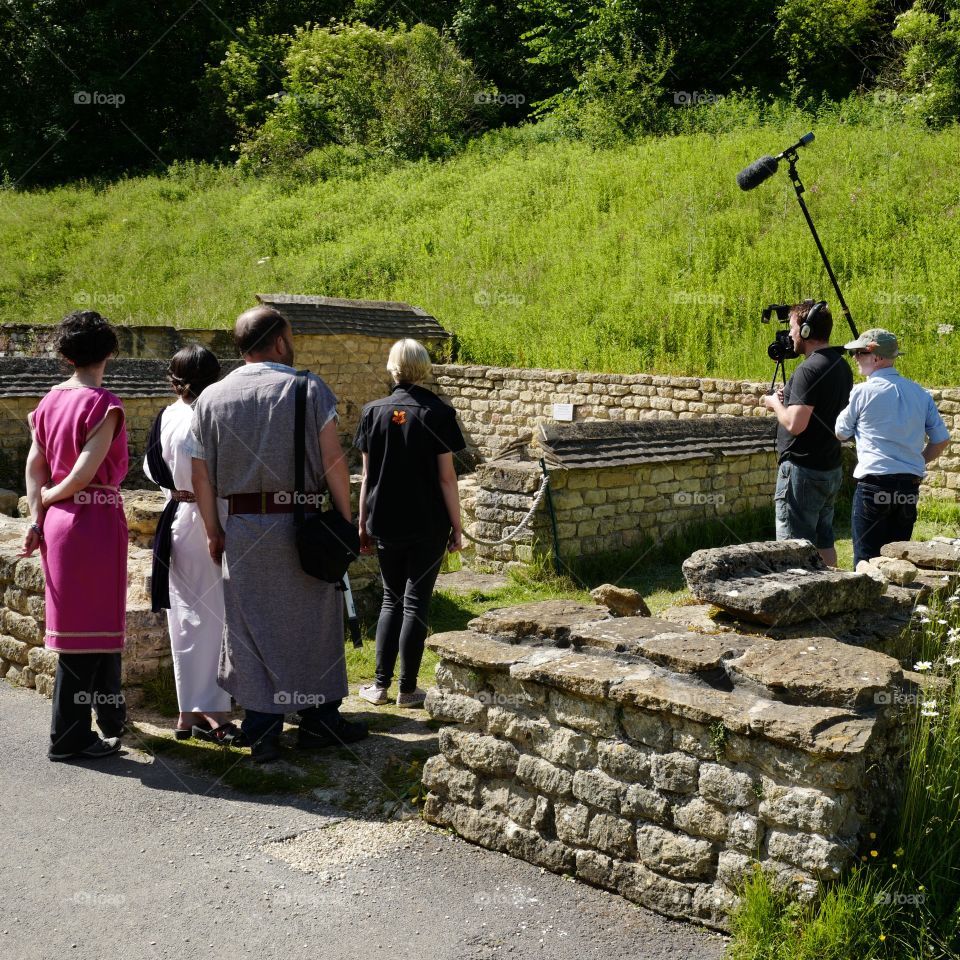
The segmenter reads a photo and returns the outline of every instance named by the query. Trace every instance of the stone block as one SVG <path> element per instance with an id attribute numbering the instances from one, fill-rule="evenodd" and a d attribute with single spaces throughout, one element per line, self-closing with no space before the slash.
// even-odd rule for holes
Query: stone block
<path id="1" fill-rule="evenodd" d="M 669 750 L 672 745 L 672 731 L 670 726 L 664 722 L 663 717 L 655 713 L 624 707 L 621 717 L 622 725 L 625 733 L 628 738 L 658 750 Z"/>
<path id="2" fill-rule="evenodd" d="M 763 799 L 759 805 L 758 815 L 765 823 L 795 828 L 807 832 L 819 833 L 828 836 L 838 833 L 845 819 L 847 808 L 841 801 L 817 789 L 809 787 L 795 787 L 787 788 L 766 786 Z"/>
<path id="3" fill-rule="evenodd" d="M 533 651 L 525 660 L 514 665 L 510 670 L 511 678 L 523 682 L 532 682 L 551 687 L 577 698 L 584 698 L 594 701 L 605 702 L 611 685 L 623 679 L 637 676 L 638 668 L 631 664 L 622 664 L 611 658 L 590 655 L 580 652 L 570 652 L 558 656 L 554 651 Z"/>
<path id="4" fill-rule="evenodd" d="M 698 787 L 701 795 L 712 802 L 729 807 L 747 807 L 753 804 L 757 798 L 755 781 L 747 774 L 735 771 L 716 763 L 702 763 L 700 767 Z"/>
<path id="5" fill-rule="evenodd" d="M 475 774 L 470 771 L 455 766 L 440 754 L 429 758 L 423 766 L 423 784 L 430 791 L 458 802 L 471 806 L 477 803 L 478 793 L 478 780 Z"/>
<path id="6" fill-rule="evenodd" d="M 516 778 L 538 792 L 554 796 L 565 797 L 571 795 L 573 778 L 570 772 L 554 765 L 548 761 L 525 754 L 520 757 L 517 768 Z"/>
<path id="7" fill-rule="evenodd" d="M 692 911 L 694 885 L 681 883 L 660 875 L 641 864 L 624 864 L 620 890 L 621 894 L 631 901 L 665 915 L 680 918 L 689 918 Z"/>
<path id="8" fill-rule="evenodd" d="M 622 782 L 627 783 L 650 784 L 651 754 L 649 750 L 642 750 L 631 746 L 620 740 L 611 739 L 598 741 L 597 746 L 599 765 L 602 771 Z"/>
<path id="9" fill-rule="evenodd" d="M 589 807 L 583 804 L 563 804 L 557 803 L 555 809 L 555 831 L 558 839 L 567 844 L 578 845 L 583 845 L 587 843 L 588 835 L 588 826 L 592 813 Z"/>
<path id="10" fill-rule="evenodd" d="M 699 797 L 695 797 L 684 804 L 675 806 L 672 811 L 674 827 L 688 834 L 722 842 L 727 836 L 727 817 L 723 809 Z"/>
<path id="11" fill-rule="evenodd" d="M 669 801 L 655 791 L 637 784 L 632 784 L 627 787 L 621 802 L 621 812 L 624 816 L 636 819 L 642 818 L 664 824 L 669 824 L 671 815 L 671 807 Z"/>
<path id="12" fill-rule="evenodd" d="M 35 688 L 37 692 L 49 699 L 52 697 L 54 686 L 54 677 L 43 673 L 37 673 L 35 677 Z"/>
<path id="13" fill-rule="evenodd" d="M 698 600 L 712 603 L 741 618 L 772 625 L 796 623 L 838 612 L 871 608 L 883 593 L 883 585 L 867 575 L 834 570 L 826 567 L 815 548 L 807 541 L 784 540 L 743 544 L 697 551 L 683 563 L 683 573 L 689 587 Z"/>
<path id="14" fill-rule="evenodd" d="M 672 832 L 654 824 L 643 824 L 636 830 L 637 858 L 647 867 L 677 879 L 699 879 L 708 877 L 714 872 L 716 857 L 713 845 L 707 841 Z"/>
<path id="15" fill-rule="evenodd" d="M 514 856 L 556 873 L 572 873 L 575 869 L 575 853 L 560 842 L 545 839 L 535 832 L 522 829 L 514 824 L 508 824 L 505 830 L 502 845 L 494 849 L 502 849 Z"/>
<path id="16" fill-rule="evenodd" d="M 699 768 L 699 761 L 684 754 L 675 752 L 666 754 L 654 754 L 651 760 L 651 770 L 653 781 L 658 789 L 682 794 L 693 792 L 697 787 Z"/>
<path id="17" fill-rule="evenodd" d="M 591 596 L 600 604 L 617 617 L 650 616 L 650 611 L 641 594 L 634 590 L 617 586 L 607 583 L 591 590 Z"/>
<path id="18" fill-rule="evenodd" d="M 13 663 L 20 665 L 27 665 L 29 661 L 29 653 L 31 645 L 23 641 L 10 636 L 0 635 L 0 657 Z"/>
<path id="19" fill-rule="evenodd" d="M 474 671 L 448 662 L 439 662 L 436 667 L 435 676 L 438 689 L 449 692 L 472 696 L 478 694 L 482 686 L 482 677 Z"/>
<path id="20" fill-rule="evenodd" d="M 624 785 L 598 770 L 577 770 L 573 776 L 572 787 L 573 795 L 578 799 L 593 806 L 615 813 L 620 813 L 620 801 L 625 789 Z"/>
<path id="21" fill-rule="evenodd" d="M 51 676 L 55 675 L 58 661 L 58 654 L 54 651 L 46 649 L 42 647 L 31 647 L 28 653 L 28 665 L 38 674 L 43 674 Z"/>
<path id="22" fill-rule="evenodd" d="M 579 880 L 608 890 L 617 890 L 623 881 L 623 864 L 617 860 L 591 850 L 577 850 L 576 855 L 576 875 Z"/>
<path id="23" fill-rule="evenodd" d="M 529 649 L 478 635 L 471 630 L 465 630 L 430 635 L 426 642 L 428 647 L 439 655 L 441 659 L 459 666 L 482 671 L 486 670 L 505 672 L 513 665 L 529 653 Z"/>
<path id="24" fill-rule="evenodd" d="M 839 876 L 843 867 L 853 859 L 853 852 L 842 845 L 828 840 L 818 835 L 790 831 L 770 830 L 767 837 L 767 850 L 770 857 L 790 864 L 810 873 L 827 878 L 835 878 Z"/>
<path id="25" fill-rule="evenodd" d="M 431 688 L 427 693 L 425 704 L 425 708 L 432 718 L 443 721 L 456 723 L 472 726 L 481 726 L 485 723 L 487 708 L 480 702 L 472 697 Z"/>
<path id="26" fill-rule="evenodd" d="M 568 600 L 546 600 L 491 610 L 470 621 L 468 625 L 470 629 L 480 633 L 512 638 L 518 640 L 528 637 L 542 637 L 558 641 L 566 641 L 572 626 L 603 619 L 610 615 L 605 607 Z"/>
<path id="27" fill-rule="evenodd" d="M 548 715 L 550 719 L 560 724 L 588 734 L 593 737 L 612 737 L 617 731 L 616 706 L 609 702 L 586 700 L 579 697 L 570 696 L 558 690 L 550 691 Z"/>
<path id="28" fill-rule="evenodd" d="M 440 734 L 446 734 L 447 743 L 453 745 L 453 750 L 446 747 L 441 737 L 441 750 L 452 761 L 495 777 L 508 777 L 515 773 L 519 757 L 517 749 L 512 744 L 494 737 L 456 728 L 443 728 Z"/>
<path id="29" fill-rule="evenodd" d="M 588 841 L 590 845 L 620 860 L 632 857 L 634 850 L 634 832 L 632 824 L 628 821 L 606 813 L 598 813 L 591 818 L 588 833 Z"/>
<path id="30" fill-rule="evenodd" d="M 746 812 L 738 811 L 729 817 L 727 825 L 726 843 L 728 847 L 758 856 L 760 850 L 765 828 L 758 818 Z"/>
<path id="31" fill-rule="evenodd" d="M 925 542 L 911 541 L 900 541 L 887 544 L 881 548 L 881 555 L 885 557 L 906 560 L 918 568 L 951 571 L 960 571 L 960 539 L 937 537 Z"/>
<path id="32" fill-rule="evenodd" d="M 43 593 L 45 588 L 43 575 L 39 557 L 22 558 L 17 562 L 13 580 L 15 585 L 26 591 L 36 593 Z"/>
<path id="33" fill-rule="evenodd" d="M 596 751 L 592 740 L 563 727 L 548 728 L 546 733 L 535 737 L 530 748 L 537 754 L 552 763 L 576 769 L 589 768 L 596 764 Z"/>

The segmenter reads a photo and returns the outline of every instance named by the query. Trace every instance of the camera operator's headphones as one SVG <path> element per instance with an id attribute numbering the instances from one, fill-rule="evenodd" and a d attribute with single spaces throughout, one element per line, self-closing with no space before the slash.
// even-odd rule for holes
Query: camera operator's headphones
<path id="1" fill-rule="evenodd" d="M 812 332 L 812 322 L 820 311 L 827 305 L 825 301 L 803 301 L 806 303 L 813 303 L 808 311 L 804 323 L 800 326 L 799 333 L 801 339 L 806 340 L 810 339 Z"/>

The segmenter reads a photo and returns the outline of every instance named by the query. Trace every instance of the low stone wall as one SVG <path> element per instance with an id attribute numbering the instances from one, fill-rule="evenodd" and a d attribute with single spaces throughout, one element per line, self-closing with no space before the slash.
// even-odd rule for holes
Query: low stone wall
<path id="1" fill-rule="evenodd" d="M 434 635 L 427 643 L 441 658 L 426 709 L 441 723 L 440 753 L 425 764 L 425 818 L 479 844 L 611 890 L 659 912 L 724 929 L 739 886 L 759 867 L 777 888 L 806 900 L 855 860 L 861 830 L 876 829 L 894 803 L 902 774 L 900 727 L 875 704 L 892 702 L 904 681 L 898 662 L 889 657 L 822 638 L 802 641 L 809 653 L 792 652 L 803 673 L 780 670 L 775 688 L 762 686 L 763 663 L 783 660 L 783 642 L 690 634 L 655 618 L 608 619 L 606 608 L 555 601 L 491 612 L 470 623 L 470 630 Z"/>
<path id="2" fill-rule="evenodd" d="M 602 466 L 579 469 L 549 469 L 550 488 L 557 520 L 557 532 L 562 559 L 633 548 L 646 540 L 658 543 L 687 527 L 760 508 L 771 508 L 777 465 L 773 450 L 739 455 L 712 452 L 700 457 L 619 467 Z M 461 502 L 468 532 L 485 541 L 496 541 L 506 536 L 529 511 L 543 476 L 538 464 L 507 461 L 494 461 L 478 466 L 470 496 Z M 552 529 L 546 502 L 541 503 L 529 527 L 513 541 L 497 546 L 476 545 L 476 557 L 495 565 L 516 561 L 527 562 L 553 554 Z"/>
<path id="3" fill-rule="evenodd" d="M 454 406 L 471 445 L 482 459 L 491 460 L 505 447 L 528 434 L 539 422 L 553 422 L 553 403 L 573 404 L 575 421 L 595 420 L 692 419 L 707 416 L 769 416 L 758 400 L 770 384 L 709 378 L 675 377 L 641 374 L 611 374 L 558 370 L 508 368 L 447 364 L 434 364 L 434 389 Z M 960 456 L 949 451 L 931 466 L 921 494 L 957 500 L 960 495 Z M 951 433 L 960 428 L 960 388 L 936 388 L 930 390 Z"/>
<path id="4" fill-rule="evenodd" d="M 0 610 L 0 676 L 28 688 L 34 688 L 45 696 L 51 696 L 58 655 L 44 648 L 45 618 L 44 581 L 39 556 L 24 558 L 18 557 L 29 521 L 0 517 L 0 588 L 3 592 Z M 149 551 L 131 544 L 128 565 L 128 593 L 126 623 L 126 644 L 122 659 L 124 684 L 136 684 L 171 663 L 170 649 L 165 614 L 153 614 L 150 608 L 149 583 L 151 556 Z"/>

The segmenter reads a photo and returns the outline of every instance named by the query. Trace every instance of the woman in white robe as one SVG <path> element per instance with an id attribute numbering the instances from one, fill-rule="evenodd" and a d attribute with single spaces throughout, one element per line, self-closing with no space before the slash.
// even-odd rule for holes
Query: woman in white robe
<path id="1" fill-rule="evenodd" d="M 203 521 L 193 497 L 191 456 L 184 446 L 191 432 L 193 403 L 205 387 L 219 378 L 220 368 L 215 356 L 201 345 L 192 345 L 178 352 L 171 361 L 169 375 L 179 399 L 160 413 L 159 431 L 155 425 L 152 436 L 169 471 L 165 481 L 172 479 L 174 489 L 165 489 L 166 501 L 179 500 L 170 530 L 169 563 L 169 596 L 157 604 L 157 583 L 154 587 L 154 608 L 166 606 L 180 716 L 174 732 L 179 740 L 193 736 L 221 743 L 232 743 L 239 731 L 229 720 L 231 696 L 217 684 L 224 620 L 222 569 L 210 557 Z M 164 478 L 153 474 L 166 472 L 156 463 L 151 473 L 149 452 L 143 463 L 148 478 L 164 486 Z M 223 499 L 218 502 L 222 522 L 226 520 L 227 503 Z M 154 581 L 164 575 L 155 560 Z"/>

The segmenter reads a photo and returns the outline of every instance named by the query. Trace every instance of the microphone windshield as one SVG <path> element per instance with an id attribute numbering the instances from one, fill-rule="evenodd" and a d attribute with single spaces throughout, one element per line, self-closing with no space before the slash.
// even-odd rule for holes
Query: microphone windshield
<path id="1" fill-rule="evenodd" d="M 774 174 L 778 168 L 778 162 L 776 158 L 768 155 L 759 159 L 738 173 L 736 178 L 739 186 L 742 190 L 747 191 L 756 187 Z"/>

